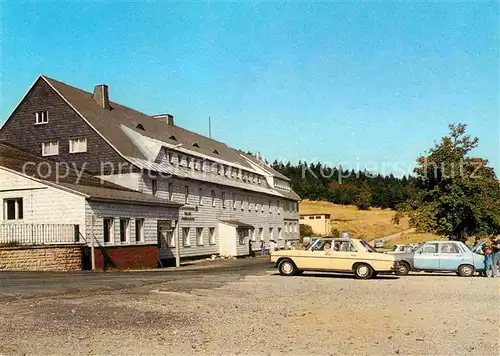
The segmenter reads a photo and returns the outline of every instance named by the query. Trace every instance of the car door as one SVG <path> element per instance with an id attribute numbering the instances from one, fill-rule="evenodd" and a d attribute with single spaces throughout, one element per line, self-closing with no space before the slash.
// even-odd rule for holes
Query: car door
<path id="1" fill-rule="evenodd" d="M 296 264 L 299 269 L 303 269 L 320 270 L 325 269 L 328 264 L 329 257 L 327 253 L 329 249 L 328 246 L 328 242 L 324 241 L 318 241 L 314 246 L 306 251 L 300 251 L 297 258 L 294 259 Z"/>
<path id="2" fill-rule="evenodd" d="M 329 258 L 328 263 L 328 268 L 332 270 L 341 271 L 351 271 L 354 261 L 358 259 L 358 253 L 350 240 L 344 240 L 341 239 L 333 241 L 332 249 L 328 253 Z"/>
<path id="3" fill-rule="evenodd" d="M 414 265 L 415 269 L 424 270 L 435 270 L 439 269 L 439 258 L 438 243 L 432 242 L 434 243 L 426 243 L 418 249 L 414 255 Z"/>
<path id="4" fill-rule="evenodd" d="M 450 242 L 444 242 L 439 244 L 439 251 L 440 255 L 439 262 L 439 270 L 456 271 L 459 265 L 461 264 L 464 257 L 464 253 L 459 247 L 456 243 Z"/>

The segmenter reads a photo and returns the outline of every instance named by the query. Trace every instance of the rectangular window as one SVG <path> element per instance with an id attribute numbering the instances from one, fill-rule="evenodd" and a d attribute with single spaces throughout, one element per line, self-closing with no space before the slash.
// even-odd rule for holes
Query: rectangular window
<path id="1" fill-rule="evenodd" d="M 216 228 L 212 227 L 210 228 L 209 229 L 209 243 L 213 245 L 214 244 L 216 243 L 215 238 L 215 229 Z"/>
<path id="2" fill-rule="evenodd" d="M 276 208 L 278 214 L 280 214 L 280 200 L 277 200 L 276 203 L 277 203 Z"/>
<path id="3" fill-rule="evenodd" d="M 278 229 L 278 238 L 280 241 L 283 237 L 282 234 L 282 229 L 280 226 Z"/>
<path id="4" fill-rule="evenodd" d="M 251 201 L 252 199 L 249 195 L 248 197 L 248 211 L 251 211 Z"/>
<path id="5" fill-rule="evenodd" d="M 175 163 L 175 154 L 171 153 L 170 156 L 170 163 L 173 164 Z"/>
<path id="6" fill-rule="evenodd" d="M 48 123 L 48 111 L 42 111 L 40 112 L 36 112 L 35 115 L 35 124 L 44 124 Z"/>
<path id="7" fill-rule="evenodd" d="M 144 219 L 135 219 L 135 241 L 138 242 L 143 242 L 144 240 Z"/>
<path id="8" fill-rule="evenodd" d="M 261 209 L 261 212 L 264 213 L 264 200 L 262 200 L 260 205 Z"/>
<path id="9" fill-rule="evenodd" d="M 183 229 L 182 227 L 183 242 L 184 246 L 190 246 L 190 228 L 186 227 L 184 227 Z"/>
<path id="10" fill-rule="evenodd" d="M 173 183 L 169 183 L 168 186 L 168 197 L 171 202 L 173 199 Z"/>
<path id="11" fill-rule="evenodd" d="M 158 187 L 158 183 L 156 179 L 152 179 L 151 183 L 152 183 L 151 185 L 152 195 L 156 196 L 157 194 Z"/>
<path id="12" fill-rule="evenodd" d="M 85 138 L 77 138 L 75 139 L 70 139 L 69 142 L 69 152 L 72 153 L 76 153 L 87 152 L 87 139 Z"/>
<path id="13" fill-rule="evenodd" d="M 285 233 L 288 233 L 288 224 L 286 221 L 284 224 L 285 229 Z"/>
<path id="14" fill-rule="evenodd" d="M 9 199 L 4 199 L 3 203 L 4 209 L 3 219 L 6 220 L 16 220 L 23 219 L 23 199 L 21 198 L 13 198 Z"/>
<path id="15" fill-rule="evenodd" d="M 104 243 L 108 243 L 112 242 L 113 232 L 113 225 L 114 219 L 112 218 L 104 218 L 103 221 L 103 241 Z"/>
<path id="16" fill-rule="evenodd" d="M 256 241 L 257 230 L 254 228 L 251 230 L 252 241 Z"/>
<path id="17" fill-rule="evenodd" d="M 237 209 L 236 208 L 237 194 L 233 193 L 233 209 Z"/>
<path id="18" fill-rule="evenodd" d="M 196 228 L 196 232 L 197 244 L 199 245 L 203 245 L 203 228 Z"/>
<path id="19" fill-rule="evenodd" d="M 57 155 L 59 154 L 59 150 L 58 141 L 56 140 L 52 141 L 50 141 L 42 142 L 42 156 L 50 156 Z"/>
<path id="20" fill-rule="evenodd" d="M 215 207 L 216 206 L 215 197 L 215 191 L 213 190 L 211 191 L 212 201 L 212 207 Z"/>
<path id="21" fill-rule="evenodd" d="M 203 205 L 203 188 L 199 188 L 199 196 L 198 203 L 200 206 Z"/>
<path id="22" fill-rule="evenodd" d="M 128 242 L 129 240 L 129 219 L 123 218 L 121 218 L 120 221 L 120 242 Z"/>
<path id="23" fill-rule="evenodd" d="M 240 208 L 241 206 L 241 211 L 245 210 L 244 209 L 244 205 L 246 202 L 246 197 L 243 195 L 241 195 L 241 204 Z"/>
<path id="24" fill-rule="evenodd" d="M 271 201 L 269 198 L 268 201 L 269 213 L 272 213 L 272 208 Z"/>
<path id="25" fill-rule="evenodd" d="M 191 168 L 191 164 L 192 162 L 191 157 L 186 157 L 186 166 L 189 168 Z"/>
<path id="26" fill-rule="evenodd" d="M 272 239 L 274 238 L 273 233 L 273 228 L 269 228 L 269 238 Z"/>
<path id="27" fill-rule="evenodd" d="M 185 204 L 187 204 L 189 203 L 189 186 L 185 186 L 185 200 L 184 198 Z"/>
<path id="28" fill-rule="evenodd" d="M 264 239 L 264 235 L 263 230 L 264 230 L 263 228 L 259 228 L 259 237 L 262 242 Z"/>
<path id="29" fill-rule="evenodd" d="M 294 233 L 297 233 L 297 228 L 298 224 L 296 221 L 294 224 Z"/>

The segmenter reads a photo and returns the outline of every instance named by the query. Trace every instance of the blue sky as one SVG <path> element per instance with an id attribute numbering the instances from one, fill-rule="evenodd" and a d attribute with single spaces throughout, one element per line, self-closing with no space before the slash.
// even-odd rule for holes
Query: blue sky
<path id="1" fill-rule="evenodd" d="M 176 125 L 208 135 L 208 117 L 212 117 L 212 136 L 236 148 L 260 152 L 267 160 L 316 161 L 356 168 L 357 166 L 384 173 L 411 170 L 417 157 L 447 133 L 447 124 L 455 122 L 468 123 L 470 134 L 480 137 L 480 146 L 474 153 L 490 160 L 498 174 L 500 169 L 499 144 L 499 7 L 496 2 L 440 3 L 287 3 L 251 2 L 242 3 L 122 2 L 25 2 L 3 1 L 2 7 L 0 124 L 4 122 L 27 89 L 41 73 L 89 91 L 98 83 L 109 84 L 111 99 L 149 114 L 169 112 L 175 116 Z"/>

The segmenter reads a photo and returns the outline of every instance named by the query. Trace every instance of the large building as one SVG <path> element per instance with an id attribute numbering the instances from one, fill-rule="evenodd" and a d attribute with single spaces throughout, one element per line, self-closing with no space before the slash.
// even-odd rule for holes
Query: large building
<path id="1" fill-rule="evenodd" d="M 29 89 L 0 130 L 0 140 L 34 155 L 69 165 L 101 179 L 144 194 L 181 204 L 178 219 L 158 220 L 159 254 L 160 259 L 218 254 L 232 256 L 248 254 L 248 241 L 254 240 L 253 249 L 259 249 L 261 239 L 267 246 L 271 238 L 283 246 L 285 239 L 299 239 L 298 196 L 292 191 L 289 179 L 273 169 L 257 155 L 251 155 L 232 148 L 223 143 L 184 129 L 174 124 L 173 116 L 168 114 L 150 116 L 111 101 L 107 85 L 97 85 L 91 93 L 41 75 Z M 105 236 L 100 229 L 107 229 L 106 216 L 97 216 L 96 236 Z M 107 234 L 107 240 L 99 241 L 105 246 L 115 244 L 114 235 Z"/>
<path id="2" fill-rule="evenodd" d="M 309 225 L 312 229 L 313 233 L 318 235 L 322 235 L 322 236 L 331 234 L 330 218 L 330 214 L 323 214 L 317 213 L 319 214 L 300 214 L 300 224 Z"/>

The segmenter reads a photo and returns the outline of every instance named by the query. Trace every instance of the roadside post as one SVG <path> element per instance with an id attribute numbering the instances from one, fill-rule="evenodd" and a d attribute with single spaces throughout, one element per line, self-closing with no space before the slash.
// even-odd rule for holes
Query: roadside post
<path id="1" fill-rule="evenodd" d="M 95 215 L 93 214 L 92 213 L 91 219 L 91 223 L 92 227 L 91 231 L 91 268 L 93 272 L 95 269 L 95 259 L 94 240 L 94 227 L 96 219 Z"/>
<path id="2" fill-rule="evenodd" d="M 176 267 L 180 267 L 180 247 L 179 230 L 180 230 L 179 225 L 179 219 L 178 221 L 177 219 L 175 228 L 176 240 L 175 248 L 176 250 L 176 257 L 175 255 L 176 261 Z"/>

